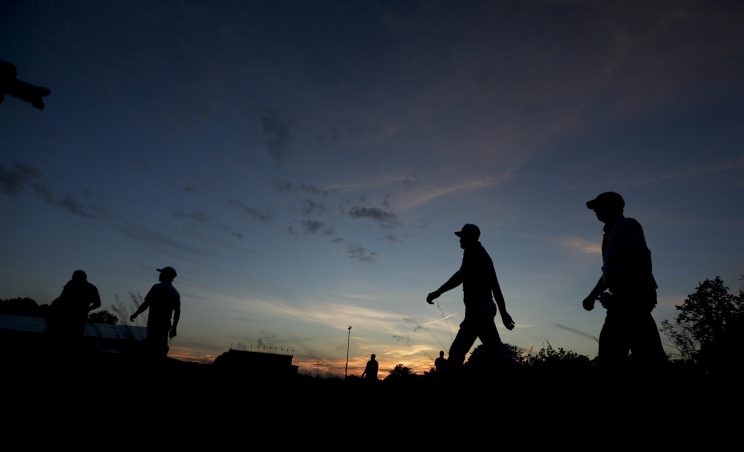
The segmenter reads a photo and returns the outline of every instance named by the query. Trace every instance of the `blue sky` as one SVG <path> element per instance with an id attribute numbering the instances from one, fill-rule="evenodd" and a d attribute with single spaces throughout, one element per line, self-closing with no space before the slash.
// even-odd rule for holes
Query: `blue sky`
<path id="1" fill-rule="evenodd" d="M 737 2 L 602 2 L 582 1 L 492 2 L 86 2 L 5 1 L 0 8 L 0 58 L 16 64 L 20 78 L 52 89 L 43 112 L 9 96 L 0 106 L 0 209 L 0 298 L 29 297 L 46 304 L 56 297 L 75 269 L 84 269 L 101 293 L 104 307 L 130 306 L 131 294 L 145 295 L 163 264 L 175 267 L 184 310 L 178 336 L 171 344 L 172 355 L 207 360 L 237 344 L 291 348 L 301 368 L 343 373 L 350 324 L 350 373 L 360 373 L 370 353 L 376 353 L 383 372 L 402 362 L 420 371 L 430 368 L 440 349 L 447 350 L 464 311 L 459 287 L 429 306 L 424 298 L 458 269 L 462 254 L 453 232 L 466 223 L 476 223 L 495 265 L 516 330 L 500 329 L 503 341 L 531 350 L 550 344 L 594 357 L 604 313 L 583 311 L 579 305 L 600 275 L 601 225 L 584 203 L 602 191 L 615 190 L 626 198 L 626 216 L 638 219 L 644 227 L 660 289 L 656 320 L 667 319 L 701 280 L 719 275 L 736 291 L 744 270 L 744 150 L 744 7 Z"/>

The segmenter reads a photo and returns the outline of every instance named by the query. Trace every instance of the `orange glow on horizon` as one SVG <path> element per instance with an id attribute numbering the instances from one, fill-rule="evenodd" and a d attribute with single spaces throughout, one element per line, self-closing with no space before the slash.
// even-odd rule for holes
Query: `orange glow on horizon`
<path id="1" fill-rule="evenodd" d="M 343 378 L 346 365 L 345 358 L 336 360 L 301 358 L 293 356 L 293 364 L 299 366 L 299 373 L 312 376 L 331 377 Z M 428 359 L 408 359 L 395 362 L 386 360 L 384 356 L 378 355 L 376 359 L 379 363 L 378 379 L 385 379 L 397 364 L 403 364 L 417 374 L 422 374 L 434 367 L 433 361 Z M 172 347 L 167 356 L 183 361 L 196 362 L 202 364 L 212 364 L 218 355 L 206 353 L 201 353 L 197 350 L 185 347 Z M 363 373 L 368 357 L 349 359 L 348 376 L 359 376 Z"/>

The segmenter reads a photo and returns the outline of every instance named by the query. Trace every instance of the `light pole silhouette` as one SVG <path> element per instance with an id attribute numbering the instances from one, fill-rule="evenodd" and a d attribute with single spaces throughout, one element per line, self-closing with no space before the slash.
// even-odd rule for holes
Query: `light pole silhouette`
<path id="1" fill-rule="evenodd" d="M 345 379 L 347 378 L 348 368 L 349 352 L 350 336 L 350 332 L 352 328 L 351 326 L 348 326 L 347 346 L 346 364 L 345 371 Z"/>

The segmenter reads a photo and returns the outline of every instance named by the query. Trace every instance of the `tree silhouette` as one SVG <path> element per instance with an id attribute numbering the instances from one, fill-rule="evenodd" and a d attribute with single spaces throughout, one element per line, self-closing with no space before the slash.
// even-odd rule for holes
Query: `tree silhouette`
<path id="1" fill-rule="evenodd" d="M 397 364 L 389 373 L 389 375 L 383 380 L 390 382 L 396 382 L 405 381 L 409 380 L 415 375 L 410 368 L 402 364 Z"/>
<path id="2" fill-rule="evenodd" d="M 549 342 L 547 346 L 540 349 L 536 355 L 529 354 L 526 361 L 532 372 L 555 374 L 577 374 L 584 373 L 593 367 L 590 360 L 587 356 L 559 347 L 556 351 Z"/>
<path id="3" fill-rule="evenodd" d="M 694 293 L 688 295 L 683 304 L 676 306 L 677 314 L 673 323 L 667 320 L 662 321 L 661 329 L 673 342 L 683 359 L 692 361 L 705 371 L 720 374 L 732 371 L 741 372 L 744 355 L 744 292 L 740 291 L 738 296 L 731 293 L 720 277 L 716 276 L 713 280 L 707 279 L 698 285 Z"/>
<path id="4" fill-rule="evenodd" d="M 15 298 L 3 300 L 0 300 L 0 313 L 4 314 L 21 315 L 41 317 L 46 317 L 49 309 L 49 305 L 38 305 L 36 301 L 27 297 L 25 298 Z"/>
<path id="5" fill-rule="evenodd" d="M 101 323 L 115 325 L 119 320 L 117 316 L 111 313 L 106 310 L 100 310 L 95 312 L 90 313 L 88 317 L 88 321 L 96 323 Z"/>
<path id="6" fill-rule="evenodd" d="M 483 373 L 494 372 L 501 373 L 505 371 L 511 371 L 519 365 L 525 363 L 525 357 L 520 349 L 516 346 L 504 343 L 504 350 L 491 350 L 483 344 L 478 345 L 473 351 L 465 364 L 465 368 L 472 372 L 479 373 Z"/>

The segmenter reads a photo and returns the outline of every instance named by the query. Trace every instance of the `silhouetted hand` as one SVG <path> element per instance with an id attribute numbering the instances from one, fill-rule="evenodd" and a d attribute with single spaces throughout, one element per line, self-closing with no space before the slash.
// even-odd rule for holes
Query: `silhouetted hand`
<path id="1" fill-rule="evenodd" d="M 593 310 L 595 303 L 595 299 L 596 298 L 591 295 L 585 298 L 582 302 L 582 304 L 585 310 L 589 311 Z"/>
<path id="2" fill-rule="evenodd" d="M 129 318 L 131 322 L 135 322 L 134 321 L 136 317 L 136 316 L 137 315 L 133 314 L 129 316 L 131 317 Z"/>
<path id="3" fill-rule="evenodd" d="M 503 324 L 508 330 L 512 330 L 515 326 L 515 323 L 509 314 L 505 312 L 502 312 L 501 315 Z"/>
<path id="4" fill-rule="evenodd" d="M 602 306 L 606 309 L 610 309 L 610 308 L 614 303 L 614 299 L 611 293 L 607 292 L 602 292 L 604 293 L 600 294 L 598 298 Z"/>
<path id="5" fill-rule="evenodd" d="M 169 333 L 169 337 L 172 339 L 173 338 L 177 335 L 177 331 L 175 326 L 173 326 L 170 331 Z"/>
<path id="6" fill-rule="evenodd" d="M 429 293 L 426 299 L 427 303 L 432 304 L 434 303 L 432 302 L 442 294 L 437 290 L 438 291 L 436 291 Z"/>

